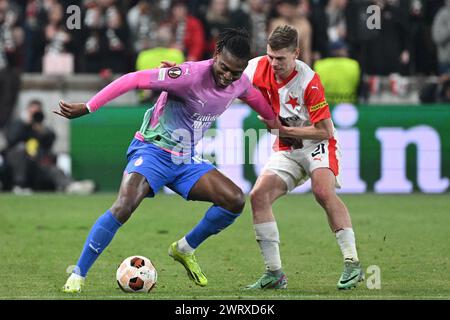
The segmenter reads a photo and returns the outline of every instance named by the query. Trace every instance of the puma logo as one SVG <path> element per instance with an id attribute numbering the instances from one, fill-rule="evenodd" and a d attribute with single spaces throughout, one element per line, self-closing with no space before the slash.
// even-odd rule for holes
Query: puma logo
<path id="1" fill-rule="evenodd" d="M 98 254 L 99 254 L 100 246 L 99 248 L 95 248 L 92 244 L 89 244 L 89 247 Z"/>

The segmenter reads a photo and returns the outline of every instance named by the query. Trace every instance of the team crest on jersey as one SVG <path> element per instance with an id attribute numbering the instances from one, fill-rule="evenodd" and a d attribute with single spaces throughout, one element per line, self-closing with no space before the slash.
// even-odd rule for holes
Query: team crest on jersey
<path id="1" fill-rule="evenodd" d="M 182 72 L 182 71 L 180 67 L 173 67 L 168 70 L 168 76 L 173 79 L 175 79 L 181 76 Z"/>
<path id="2" fill-rule="evenodd" d="M 140 157 L 135 161 L 134 166 L 137 166 L 135 167 L 142 165 L 143 161 L 143 159 L 144 158 Z"/>
<path id="3" fill-rule="evenodd" d="M 295 110 L 297 106 L 301 106 L 300 105 L 298 102 L 298 98 L 294 96 L 290 96 L 292 95 L 290 93 L 288 96 L 289 99 L 284 103 L 291 105 L 291 107 Z"/>

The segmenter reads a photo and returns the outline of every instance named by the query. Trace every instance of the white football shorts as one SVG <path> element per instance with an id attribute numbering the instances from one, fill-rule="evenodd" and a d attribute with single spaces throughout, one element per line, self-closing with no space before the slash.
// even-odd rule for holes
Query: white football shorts
<path id="1" fill-rule="evenodd" d="M 284 151 L 279 151 L 272 154 L 262 171 L 269 170 L 277 174 L 286 184 L 289 192 L 306 182 L 310 177 L 312 172 L 318 168 L 329 168 L 334 174 L 336 178 L 336 188 L 341 188 L 341 181 L 339 173 L 339 166 L 341 158 L 341 150 L 338 142 L 333 138 L 299 149 Z"/>

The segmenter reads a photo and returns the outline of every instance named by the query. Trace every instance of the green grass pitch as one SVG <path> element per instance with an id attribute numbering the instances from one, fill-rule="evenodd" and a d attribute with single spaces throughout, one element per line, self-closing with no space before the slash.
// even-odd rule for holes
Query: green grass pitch
<path id="1" fill-rule="evenodd" d="M 210 281 L 207 287 L 197 287 L 190 281 L 181 265 L 173 261 L 167 254 L 169 244 L 183 236 L 200 220 L 209 204 L 200 202 L 187 202 L 177 196 L 159 195 L 153 199 L 146 199 L 130 219 L 118 232 L 110 245 L 95 263 L 88 276 L 84 292 L 80 294 L 64 294 L 59 291 L 67 278 L 66 269 L 76 263 L 89 229 L 99 215 L 109 208 L 115 198 L 115 194 L 101 194 L 90 196 L 71 196 L 48 194 L 21 197 L 3 193 L 0 197 L 0 299 L 187 299 L 290 299 L 450 299 L 450 261 L 449 257 L 450 229 L 450 199 L 448 195 L 426 195 L 422 194 L 404 195 L 340 195 L 350 210 L 356 235 L 359 255 L 365 270 L 372 265 L 379 266 L 381 273 L 381 289 L 368 289 L 366 281 L 352 291 L 337 291 L 336 284 L 342 270 L 342 258 L 333 234 L 329 230 L 325 214 L 310 194 L 286 196 L 278 200 L 274 206 L 281 237 L 282 262 L 289 281 L 288 289 L 281 291 L 243 291 L 243 287 L 257 279 L 263 271 L 263 263 L 254 236 L 251 219 L 250 206 L 248 200 L 244 213 L 232 226 L 203 243 L 197 251 L 197 257 Z M 118 288 L 115 278 L 116 268 L 122 260 L 131 255 L 145 255 L 153 261 L 158 271 L 158 283 L 150 294 L 125 294 Z"/>

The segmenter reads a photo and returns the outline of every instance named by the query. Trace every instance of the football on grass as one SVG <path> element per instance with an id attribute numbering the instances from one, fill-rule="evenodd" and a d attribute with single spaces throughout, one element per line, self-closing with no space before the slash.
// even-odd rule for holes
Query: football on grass
<path id="1" fill-rule="evenodd" d="M 131 256 L 125 259 L 119 266 L 117 270 L 116 277 L 119 286 L 123 291 L 128 292 L 145 292 L 147 293 L 151 291 L 156 283 L 157 279 L 157 273 L 156 269 L 152 263 L 149 259 L 143 256 L 139 256 Z"/>

